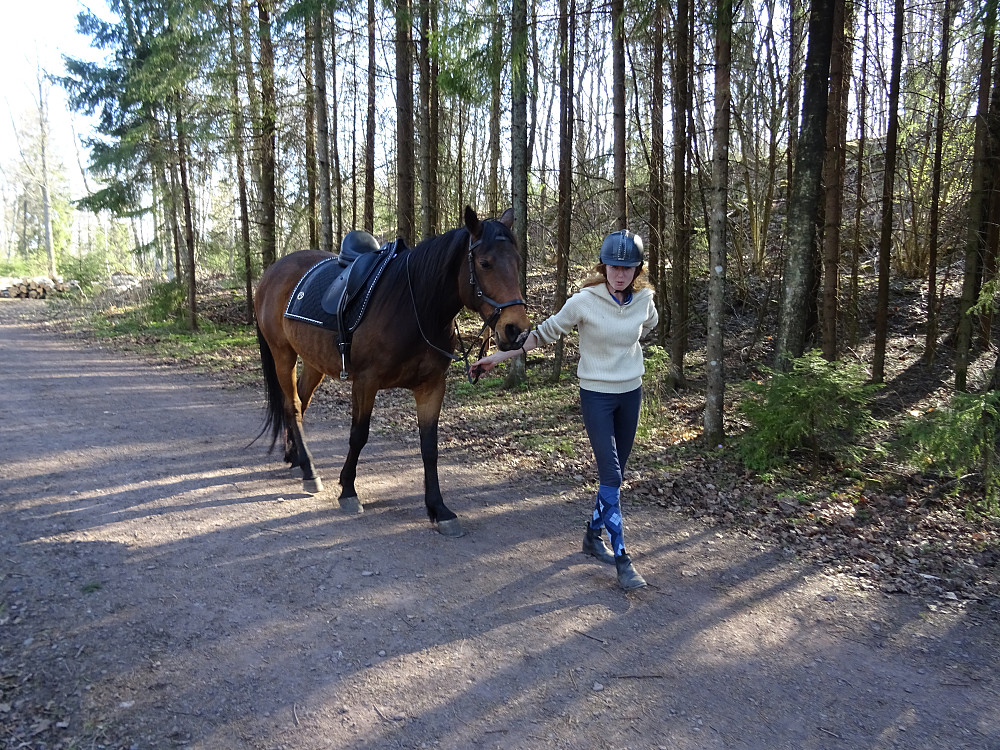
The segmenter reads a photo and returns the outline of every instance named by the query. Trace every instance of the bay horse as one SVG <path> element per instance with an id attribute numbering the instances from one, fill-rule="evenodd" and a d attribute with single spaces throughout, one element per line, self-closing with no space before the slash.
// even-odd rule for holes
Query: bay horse
<path id="1" fill-rule="evenodd" d="M 320 250 L 301 250 L 283 257 L 264 271 L 254 301 L 262 367 L 266 388 L 266 420 L 259 437 L 270 430 L 272 451 L 280 433 L 284 434 L 285 462 L 302 469 L 304 490 L 312 495 L 323 490 L 303 434 L 303 416 L 317 387 L 327 374 L 351 380 L 351 423 L 348 452 L 340 474 L 340 505 L 345 511 L 363 512 L 355 487 L 358 458 L 369 437 L 370 419 L 378 390 L 401 387 L 412 391 L 415 399 L 424 476 L 425 504 L 429 518 L 445 536 L 461 536 L 464 532 L 456 515 L 444 504 L 438 481 L 438 425 L 446 384 L 446 372 L 454 358 L 455 318 L 464 306 L 479 314 L 502 350 L 519 347 L 531 328 L 519 283 L 521 258 L 512 230 L 514 211 L 509 208 L 499 220 L 480 220 L 472 207 L 465 207 L 464 225 L 403 250 L 386 266 L 351 342 L 349 367 L 344 368 L 336 333 L 284 315 L 289 299 L 303 275 L 318 262 L 336 256 Z M 298 358 L 302 360 L 301 375 L 296 374 Z"/>

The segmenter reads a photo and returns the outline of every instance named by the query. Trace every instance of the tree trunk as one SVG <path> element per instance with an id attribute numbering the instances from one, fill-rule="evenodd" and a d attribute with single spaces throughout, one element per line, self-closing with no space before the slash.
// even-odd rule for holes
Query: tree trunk
<path id="1" fill-rule="evenodd" d="M 628 218 L 626 188 L 626 128 L 624 25 L 624 0 L 610 0 L 611 22 L 613 86 L 612 90 L 613 110 L 613 123 L 614 187 L 616 220 L 616 229 L 628 229 Z"/>
<path id="2" fill-rule="evenodd" d="M 418 96 L 420 101 L 418 125 L 419 133 L 418 144 L 418 162 L 420 179 L 421 209 L 421 238 L 434 236 L 431 206 L 431 177 L 434 166 L 431 161 L 430 147 L 431 135 L 430 127 L 431 83 L 430 25 L 431 3 L 425 1 L 420 4 L 420 42 L 417 50 L 419 78 Z"/>
<path id="3" fill-rule="evenodd" d="M 351 217 L 350 226 L 354 228 L 358 227 L 358 177 L 360 173 L 358 161 L 359 104 L 359 85 L 357 43 L 358 34 L 351 33 L 351 70 L 350 89 L 353 93 L 352 100 L 352 116 L 350 132 L 351 154 Z M 355 15 L 357 6 L 352 6 L 348 9 L 351 29 L 357 29 L 357 23 Z"/>
<path id="4" fill-rule="evenodd" d="M 367 22 L 368 42 L 368 69 L 367 84 L 368 98 L 367 102 L 365 152 L 365 177 L 363 218 L 364 230 L 374 234 L 374 193 L 375 167 L 374 163 L 375 151 L 376 80 L 375 75 L 376 56 L 375 49 L 375 0 L 368 0 L 368 18 Z"/>
<path id="5" fill-rule="evenodd" d="M 168 270 L 172 267 L 175 279 L 179 276 L 180 270 L 175 261 L 179 256 L 179 229 L 177 225 L 177 214 L 175 210 L 176 198 L 166 177 L 166 167 L 163 159 L 158 159 L 153 168 L 161 197 L 162 211 L 164 220 L 170 241 L 167 248 L 169 255 L 166 263 Z"/>
<path id="6" fill-rule="evenodd" d="M 988 3 L 984 21 L 984 34 L 979 77 L 979 93 L 975 129 L 972 182 L 969 203 L 968 226 L 962 296 L 959 302 L 959 319 L 956 344 L 955 389 L 959 391 L 967 390 L 968 367 L 970 363 L 973 321 L 969 311 L 977 301 L 980 290 L 981 258 L 985 249 L 985 223 L 986 201 L 984 193 L 986 182 L 988 123 L 990 88 L 990 75 L 992 67 L 997 19 L 997 3 Z"/>
<path id="7" fill-rule="evenodd" d="M 238 69 L 234 68 L 232 72 L 232 88 L 231 97 L 233 144 L 236 161 L 236 181 L 238 192 L 240 219 L 240 234 L 244 267 L 245 291 L 245 310 L 247 323 L 252 323 L 254 319 L 253 294 L 253 272 L 249 212 L 244 157 L 244 127 L 243 112 L 239 94 L 239 76 Z M 234 61 L 238 59 L 236 50 L 235 31 L 231 2 L 227 2 L 226 7 L 230 57 Z"/>
<path id="8" fill-rule="evenodd" d="M 503 73 L 502 56 L 502 43 L 506 28 L 504 17 L 500 15 L 496 0 L 492 0 L 490 10 L 492 18 L 492 28 L 491 47 L 489 63 L 490 70 L 489 74 L 491 90 L 489 125 L 489 167 L 487 197 L 488 212 L 493 216 L 499 216 L 500 125 L 501 113 L 501 86 Z"/>
<path id="9" fill-rule="evenodd" d="M 527 197 L 530 154 L 528 147 L 527 108 L 528 86 L 528 29 L 526 0 L 512 0 L 511 50 L 510 54 L 511 64 L 512 107 L 511 120 L 511 196 L 515 216 L 513 232 L 522 256 L 520 285 L 523 299 L 527 299 L 527 283 L 528 247 L 527 224 L 528 210 Z M 526 380 L 525 357 L 521 355 L 513 359 L 504 384 L 505 389 L 521 386 Z"/>
<path id="10" fill-rule="evenodd" d="M 317 192 L 316 119 L 314 69 L 313 61 L 314 53 L 314 24 L 307 18 L 304 23 L 305 33 L 304 55 L 305 61 L 305 103 L 305 171 L 307 190 L 307 220 L 310 248 L 319 248 Z"/>
<path id="11" fill-rule="evenodd" d="M 850 69 L 850 50 L 845 41 L 845 0 L 834 0 L 834 10 L 827 125 L 827 146 L 823 171 L 825 194 L 823 245 L 823 288 L 822 347 L 823 355 L 829 362 L 837 359 L 837 339 L 839 283 L 839 266 L 841 247 L 841 226 L 843 203 L 843 192 Z"/>
<path id="12" fill-rule="evenodd" d="M 850 346 L 857 346 L 859 337 L 858 331 L 860 283 L 859 274 L 862 228 L 864 209 L 864 187 L 867 134 L 867 105 L 869 28 L 870 11 L 869 4 L 865 3 L 864 33 L 862 47 L 861 73 L 858 96 L 858 138 L 855 186 L 855 211 L 851 263 L 850 287 L 847 320 L 847 337 Z"/>
<path id="13" fill-rule="evenodd" d="M 576 7 L 575 0 L 560 0 L 558 25 L 559 45 L 561 49 L 559 75 L 560 110 L 559 179 L 557 222 L 555 297 L 552 312 L 558 312 L 567 299 L 571 224 L 572 214 L 572 171 L 574 114 L 573 95 L 574 76 L 573 72 L 574 52 L 574 38 Z M 563 342 L 561 338 L 556 344 L 551 381 L 556 382 L 561 374 L 563 354 Z"/>
<path id="14" fill-rule="evenodd" d="M 724 363 L 725 276 L 727 252 L 727 214 L 729 165 L 731 82 L 731 59 L 733 12 L 732 0 L 718 0 L 716 6 L 715 90 L 715 111 L 713 135 L 712 195 L 709 228 L 709 270 L 706 350 L 706 406 L 704 414 L 704 440 L 707 447 L 721 446 L 724 440 L 724 398 L 725 394 Z"/>
<path id="15" fill-rule="evenodd" d="M 890 278 L 894 204 L 894 192 L 899 126 L 898 110 L 900 93 L 903 44 L 904 0 L 894 0 L 893 54 L 890 81 L 888 121 L 885 152 L 878 265 L 878 291 L 875 315 L 875 332 L 872 371 L 872 383 L 884 383 L 886 349 L 888 329 L 889 284 Z"/>
<path id="16" fill-rule="evenodd" d="M 268 268 L 277 259 L 276 223 L 276 101 L 274 79 L 274 56 L 271 35 L 270 5 L 273 0 L 257 0 L 260 48 L 261 108 L 261 142 L 260 146 L 261 160 L 261 196 L 260 238 L 263 267 Z"/>
<path id="17" fill-rule="evenodd" d="M 671 381 L 676 388 L 684 386 L 684 359 L 687 351 L 689 326 L 688 306 L 690 251 L 692 231 L 688 191 L 689 172 L 688 167 L 688 128 L 692 105 L 691 85 L 692 65 L 692 45 L 691 34 L 693 6 L 687 0 L 678 0 L 677 4 L 672 95 L 673 124 L 672 193 L 673 238 L 670 319 Z"/>
<path id="18" fill-rule="evenodd" d="M 996 281 L 998 266 L 998 253 L 1000 253 L 1000 51 L 995 56 L 992 95 L 987 117 L 986 162 L 983 191 L 985 204 L 984 209 L 984 240 L 982 285 Z M 991 331 L 994 315 L 994 305 L 986 305 L 980 316 L 980 345 L 985 349 L 991 345 Z"/>
<path id="19" fill-rule="evenodd" d="M 182 110 L 183 104 L 180 100 L 177 104 L 176 124 L 177 128 L 177 149 L 184 217 L 185 239 L 187 273 L 187 300 L 188 326 L 191 331 L 199 330 L 197 300 L 195 238 L 192 207 L 187 168 L 189 158 L 186 143 L 184 119 Z"/>
<path id="20" fill-rule="evenodd" d="M 538 197 L 538 214 L 542 217 L 548 217 L 550 213 L 548 208 L 549 190 L 549 177 L 552 173 L 549 163 L 549 156 L 553 154 L 552 142 L 554 131 L 552 127 L 554 117 L 560 118 L 560 124 L 562 115 L 561 106 L 558 115 L 554 113 L 557 95 L 561 93 L 556 86 L 548 86 L 543 95 L 543 104 L 542 108 L 545 114 L 545 118 L 541 128 L 541 136 L 539 173 L 541 177 L 540 191 Z M 550 66 L 551 71 L 556 75 L 560 65 L 559 61 L 562 50 L 561 46 L 557 43 L 550 46 L 552 56 Z M 540 249 L 541 262 L 545 263 L 548 255 L 546 251 L 551 244 L 543 238 Z M 561 123 L 556 130 L 556 137 L 561 137 Z"/>
<path id="21" fill-rule="evenodd" d="M 46 104 L 43 88 L 43 79 L 39 68 L 37 77 L 38 91 L 38 103 L 41 171 L 40 184 L 42 201 L 44 241 L 47 261 L 48 275 L 54 279 L 57 272 L 52 230 L 50 197 L 49 192 L 49 173 L 47 159 L 47 148 L 48 126 Z"/>
<path id="22" fill-rule="evenodd" d="M 414 141 L 411 30 L 412 11 L 411 0 L 399 0 L 396 5 L 396 103 L 397 125 L 397 234 L 408 244 L 412 243 L 416 234 L 414 195 L 415 187 Z"/>
<path id="23" fill-rule="evenodd" d="M 804 80 L 803 118 L 788 211 L 788 257 L 786 261 L 780 320 L 775 355 L 778 369 L 789 367 L 789 358 L 797 358 L 805 352 L 809 321 L 816 308 L 815 287 L 817 250 L 815 245 L 824 152 L 834 0 L 814 0 L 810 14 L 808 48 Z"/>
<path id="24" fill-rule="evenodd" d="M 464 191 L 465 187 L 464 175 L 465 161 L 464 156 L 466 121 L 466 106 L 464 102 L 459 101 L 456 107 L 458 111 L 457 118 L 457 158 L 455 162 L 457 167 L 456 184 L 457 199 L 456 204 L 461 214 L 461 207 L 465 205 L 466 200 Z"/>
<path id="25" fill-rule="evenodd" d="M 175 145 L 172 127 L 172 117 L 168 107 L 163 107 L 165 121 L 161 129 L 167 154 L 166 165 L 169 171 L 169 180 L 170 208 L 172 215 L 170 222 L 173 237 L 175 278 L 179 284 L 183 281 L 184 269 L 182 257 L 181 219 L 181 212 L 180 181 L 177 174 L 179 157 L 178 150 Z"/>
<path id="26" fill-rule="evenodd" d="M 529 8 L 529 16 L 530 42 L 532 65 L 532 76 L 529 94 L 530 104 L 529 109 L 530 115 L 528 127 L 528 152 L 529 156 L 534 153 L 534 146 L 537 129 L 537 113 L 539 89 L 538 84 L 541 66 L 541 56 L 537 33 L 538 27 L 538 3 L 530 3 Z"/>
<path id="27" fill-rule="evenodd" d="M 19 239 L 19 253 L 23 259 L 27 259 L 28 255 L 27 241 L 28 241 L 27 231 L 28 217 L 28 200 L 26 196 L 23 201 L 23 211 L 21 212 L 22 222 L 22 227 Z"/>
<path id="28" fill-rule="evenodd" d="M 788 101 L 787 105 L 788 121 L 787 183 L 786 187 L 790 199 L 797 155 L 799 136 L 799 123 L 803 73 L 802 66 L 803 29 L 805 14 L 803 7 L 804 0 L 789 0 L 788 16 L 790 41 L 789 58 Z"/>
<path id="29" fill-rule="evenodd" d="M 181 238 L 180 221 L 181 210 L 180 205 L 180 194 L 179 179 L 177 175 L 177 161 L 175 158 L 170 165 L 170 190 L 172 197 L 172 209 L 174 213 L 172 224 L 174 247 L 174 259 L 175 277 L 179 285 L 183 281 L 184 271 L 184 264 L 181 258 L 187 256 L 182 254 L 182 247 L 183 243 Z M 167 124 L 168 140 L 170 139 L 169 131 L 170 127 Z"/>
<path id="30" fill-rule="evenodd" d="M 945 124 L 944 119 L 946 107 L 948 84 L 947 75 L 950 52 L 952 13 L 952 0 L 944 0 L 943 17 L 943 28 L 940 48 L 941 60 L 938 75 L 938 84 L 936 108 L 935 139 L 932 173 L 932 184 L 928 269 L 927 327 L 925 341 L 924 362 L 929 365 L 933 364 L 936 355 L 938 328 L 937 272 L 939 237 L 943 150 Z"/>
<path id="31" fill-rule="evenodd" d="M 438 58 L 436 54 L 431 61 L 430 78 L 430 101 L 429 112 L 428 145 L 430 165 L 430 178 L 427 202 L 430 208 L 430 237 L 442 232 L 439 184 L 440 102 L 438 83 L 439 67 Z M 438 7 L 437 0 L 428 0 L 431 9 L 430 26 L 431 34 L 436 35 L 438 31 Z"/>
<path id="32" fill-rule="evenodd" d="M 661 342 L 667 316 L 663 311 L 665 270 L 663 266 L 662 255 L 666 210 L 664 190 L 665 166 L 664 127 L 663 117 L 664 95 L 663 86 L 664 68 L 663 47 L 664 41 L 663 26 L 664 22 L 663 9 L 664 0 L 656 0 L 652 18 L 652 44 L 653 50 L 652 83 L 650 109 L 651 140 L 650 157 L 650 193 L 649 202 L 650 222 L 647 259 L 650 283 L 654 288 L 656 303 L 660 316 L 656 338 Z"/>
<path id="33" fill-rule="evenodd" d="M 343 226 L 343 185 L 339 146 L 338 103 L 337 80 L 338 80 L 336 47 L 337 39 L 336 14 L 332 11 L 330 16 L 331 42 L 331 52 L 329 68 L 332 91 L 332 115 L 330 122 L 331 165 L 333 194 L 331 199 L 336 205 L 336 223 L 333 229 L 332 244 L 337 247 L 344 235 Z"/>
<path id="34" fill-rule="evenodd" d="M 233 0 L 240 2 L 240 28 L 243 45 L 240 63 L 244 70 L 244 75 L 247 85 L 247 91 L 249 107 L 249 120 L 252 141 L 256 146 L 250 150 L 251 157 L 249 163 L 252 181 L 255 187 L 258 202 L 263 194 L 261 171 L 261 160 L 259 152 L 262 140 L 261 107 L 260 95 L 256 83 L 257 77 L 253 64 L 253 42 L 250 29 L 250 0 Z M 256 207 L 258 227 L 260 223 L 260 206 Z"/>
<path id="35" fill-rule="evenodd" d="M 312 17 L 314 52 L 316 132 L 317 186 L 319 209 L 318 233 L 319 241 L 319 249 L 329 252 L 333 251 L 331 191 L 329 123 L 328 119 L 327 74 L 325 55 L 323 15 L 321 9 L 316 9 Z"/>

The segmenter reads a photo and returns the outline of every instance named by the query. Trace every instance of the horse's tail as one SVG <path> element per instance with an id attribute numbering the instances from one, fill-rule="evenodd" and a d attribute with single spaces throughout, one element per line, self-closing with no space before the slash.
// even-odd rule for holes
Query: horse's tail
<path id="1" fill-rule="evenodd" d="M 261 365 L 265 383 L 266 400 L 265 409 L 265 421 L 259 434 L 251 441 L 251 445 L 259 439 L 270 430 L 271 436 L 271 442 L 268 453 L 273 452 L 278 436 L 284 433 L 285 427 L 284 395 L 279 383 L 273 354 L 258 325 L 256 329 L 260 352 Z"/>

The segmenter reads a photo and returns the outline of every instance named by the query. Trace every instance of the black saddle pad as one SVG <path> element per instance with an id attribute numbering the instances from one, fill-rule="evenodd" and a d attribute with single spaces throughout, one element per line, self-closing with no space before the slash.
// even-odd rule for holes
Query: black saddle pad
<path id="1" fill-rule="evenodd" d="M 327 258 L 307 270 L 294 289 L 285 311 L 285 316 L 306 322 L 339 333 L 344 341 L 349 341 L 350 335 L 359 325 L 367 309 L 368 303 L 387 265 L 396 257 L 399 242 L 385 244 L 378 252 L 364 252 L 344 267 L 340 263 L 341 258 Z"/>
<path id="2" fill-rule="evenodd" d="M 321 261 L 306 271 L 296 286 L 289 300 L 284 315 L 289 318 L 299 320 L 334 332 L 338 331 L 336 311 L 330 313 L 325 311 L 320 303 L 328 289 L 340 275 L 349 271 L 338 263 L 336 256 Z"/>

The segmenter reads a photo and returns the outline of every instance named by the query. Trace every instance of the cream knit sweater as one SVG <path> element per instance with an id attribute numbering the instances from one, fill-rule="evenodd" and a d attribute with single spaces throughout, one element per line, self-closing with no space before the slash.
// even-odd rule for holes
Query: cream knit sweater
<path id="1" fill-rule="evenodd" d="M 578 367 L 578 375 L 582 389 L 603 393 L 625 393 L 640 387 L 644 371 L 643 356 L 639 340 L 656 326 L 658 317 L 651 289 L 645 288 L 636 291 L 628 304 L 619 305 L 603 283 L 594 286 L 586 287 L 568 299 L 560 311 L 543 321 L 535 330 L 535 335 L 541 344 L 549 344 L 576 327 L 579 332 L 580 357 Z"/>

